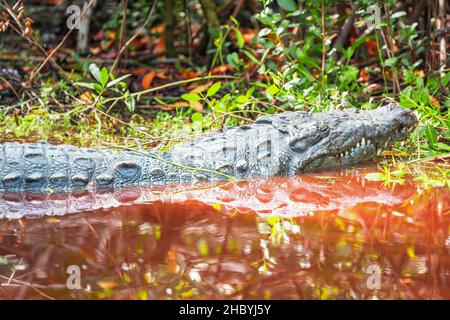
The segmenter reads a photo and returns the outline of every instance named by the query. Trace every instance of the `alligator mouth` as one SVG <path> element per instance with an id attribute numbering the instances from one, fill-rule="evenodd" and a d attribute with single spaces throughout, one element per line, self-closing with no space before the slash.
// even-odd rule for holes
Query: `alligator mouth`
<path id="1" fill-rule="evenodd" d="M 356 159 L 360 161 L 365 158 L 370 158 L 381 155 L 381 153 L 397 140 L 401 140 L 403 139 L 415 130 L 415 126 L 403 126 L 396 129 L 390 130 L 381 135 L 376 136 L 372 136 L 365 135 L 357 142 L 352 144 L 344 149 L 345 150 L 337 154 L 336 156 L 342 163 L 342 160 L 349 160 L 345 162 L 353 163 L 352 159 Z"/>
<path id="2" fill-rule="evenodd" d="M 321 155 L 311 161 L 305 166 L 303 171 L 301 168 L 296 172 L 307 171 L 305 172 L 320 170 L 327 168 L 340 167 L 370 160 L 377 156 L 378 156 L 394 142 L 402 139 L 416 129 L 413 127 L 401 127 L 401 128 L 388 131 L 382 135 L 376 137 L 372 136 L 364 135 L 356 142 L 349 144 L 337 151 Z"/>

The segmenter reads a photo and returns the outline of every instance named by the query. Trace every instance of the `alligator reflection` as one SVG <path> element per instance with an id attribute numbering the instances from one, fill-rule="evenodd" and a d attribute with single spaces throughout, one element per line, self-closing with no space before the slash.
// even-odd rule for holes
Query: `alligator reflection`
<path id="1" fill-rule="evenodd" d="M 0 221 L 0 297 L 4 299 L 40 298 L 141 299 L 343 299 L 443 299 L 450 299 L 450 243 L 449 230 L 450 190 L 444 188 L 420 189 L 411 181 L 386 188 L 377 182 L 365 181 L 364 170 L 357 172 L 282 178 L 202 187 L 183 192 L 178 188 L 131 189 L 113 193 L 58 195 L 58 202 L 51 198 L 31 198 L 3 195 L 3 208 L 17 208 L 10 215 L 3 211 L 4 216 L 55 214 L 92 210 L 81 214 Z M 68 266 L 79 266 L 81 290 L 76 288 L 77 280 L 67 273 Z M 377 283 L 377 270 L 381 273 Z M 67 288 L 68 279 L 72 289 Z"/>

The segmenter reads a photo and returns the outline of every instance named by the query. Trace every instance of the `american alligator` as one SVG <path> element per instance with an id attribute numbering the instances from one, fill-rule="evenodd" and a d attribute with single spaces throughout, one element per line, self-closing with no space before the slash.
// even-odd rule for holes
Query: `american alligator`
<path id="1" fill-rule="evenodd" d="M 390 104 L 374 110 L 349 109 L 342 111 L 336 110 L 324 113 L 290 112 L 260 117 L 254 124 L 231 128 L 224 131 L 198 137 L 191 142 L 177 145 L 167 153 L 158 153 L 151 151 L 117 150 L 105 148 L 78 148 L 67 145 L 52 145 L 45 142 L 31 143 L 4 143 L 0 145 L 0 190 L 21 192 L 28 191 L 73 190 L 92 188 L 118 188 L 128 186 L 143 186 L 184 182 L 213 181 L 233 177 L 240 179 L 264 176 L 291 175 L 303 172 L 314 171 L 349 165 L 373 159 L 393 142 L 407 137 L 417 124 L 417 118 L 411 111 L 395 104 Z"/>

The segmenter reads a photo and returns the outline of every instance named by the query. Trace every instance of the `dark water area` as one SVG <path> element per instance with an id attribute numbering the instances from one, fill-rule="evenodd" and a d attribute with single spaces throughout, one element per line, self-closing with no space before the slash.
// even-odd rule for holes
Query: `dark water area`
<path id="1" fill-rule="evenodd" d="M 425 188 L 411 178 L 395 184 L 370 181 L 364 178 L 368 172 L 374 172 L 377 168 L 363 168 L 349 171 L 216 184 L 127 189 L 101 192 L 85 191 L 69 194 L 35 195 L 1 194 L 0 200 L 0 299 L 450 299 L 450 190 L 446 188 Z"/>

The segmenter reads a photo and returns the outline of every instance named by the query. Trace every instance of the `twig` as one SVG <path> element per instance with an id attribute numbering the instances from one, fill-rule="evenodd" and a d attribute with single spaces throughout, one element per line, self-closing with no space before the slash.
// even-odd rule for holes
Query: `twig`
<path id="1" fill-rule="evenodd" d="M 237 18 L 237 16 L 241 10 L 245 3 L 245 0 L 239 0 L 239 1 L 236 6 L 234 10 L 233 11 L 232 16 L 236 18 Z"/>
<path id="2" fill-rule="evenodd" d="M 11 9 L 8 5 L 6 1 L 4 1 L 4 4 L 0 4 L 0 7 L 3 7 L 5 11 L 6 10 L 9 15 L 15 22 L 19 30 L 15 28 L 15 27 L 11 25 L 12 30 L 13 30 L 18 34 L 22 36 L 25 39 L 31 44 L 38 48 L 38 49 L 48 60 L 49 56 L 46 51 L 38 41 L 34 37 L 32 33 L 31 32 L 29 36 L 26 36 L 26 30 L 23 26 L 19 19 L 21 19 L 14 14 L 14 7 Z M 50 59 L 50 63 L 60 72 L 62 76 L 65 76 L 65 73 L 63 69 L 52 59 Z"/>
<path id="3" fill-rule="evenodd" d="M 118 48 L 117 52 L 121 52 L 120 51 L 123 46 L 124 39 L 125 35 L 126 25 L 127 15 L 128 1 L 126 0 L 121 0 L 122 8 L 122 22 L 120 30 L 119 41 Z M 111 69 L 111 73 L 114 74 L 115 70 L 118 65 L 120 61 L 120 54 L 117 54 L 112 67 Z"/>

